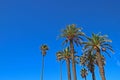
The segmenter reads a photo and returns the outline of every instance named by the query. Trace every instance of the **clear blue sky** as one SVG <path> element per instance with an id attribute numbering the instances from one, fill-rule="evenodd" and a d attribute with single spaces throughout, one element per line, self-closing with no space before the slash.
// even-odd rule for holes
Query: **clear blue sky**
<path id="1" fill-rule="evenodd" d="M 120 2 L 119 0 L 0 0 L 0 80 L 40 80 L 41 64 L 41 51 L 40 53 L 39 47 L 42 43 L 46 43 L 49 45 L 50 49 L 47 54 L 45 58 L 45 65 L 44 80 L 59 80 L 59 64 L 56 60 L 55 54 L 57 51 L 62 49 L 61 44 L 62 40 L 57 40 L 57 37 L 60 33 L 61 29 L 64 29 L 66 25 L 74 23 L 75 25 L 76 23 L 79 28 L 79 26 L 84 28 L 83 30 L 87 35 L 91 35 L 92 32 L 101 32 L 104 34 L 108 34 L 109 36 L 113 41 L 112 45 L 115 51 L 115 54 L 111 54 L 113 58 L 110 58 L 106 56 L 107 60 L 106 66 L 105 67 L 107 80 L 116 80 L 120 79 L 120 46 L 119 48 L 120 42 L 120 4 L 119 6 Z M 63 75 L 64 79 L 62 80 L 67 80 L 66 70 L 66 66 L 64 62 L 63 67 L 63 71 L 64 69 Z M 78 80 L 83 80 L 81 79 L 79 71 L 80 71 L 80 67 L 78 64 L 77 68 Z M 98 73 L 98 69 L 96 67 L 96 72 L 97 80 L 100 80 L 100 77 Z M 87 79 L 91 80 L 90 74 Z M 82 54 L 81 53 L 79 49 L 79 54 Z"/>

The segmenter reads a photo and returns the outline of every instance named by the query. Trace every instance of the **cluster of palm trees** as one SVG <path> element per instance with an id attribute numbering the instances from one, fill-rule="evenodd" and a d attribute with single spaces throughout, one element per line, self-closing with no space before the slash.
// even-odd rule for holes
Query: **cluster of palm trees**
<path id="1" fill-rule="evenodd" d="M 62 38 L 64 38 L 63 45 L 67 44 L 66 48 L 60 51 L 56 52 L 56 55 L 57 59 L 60 63 L 60 80 L 62 80 L 62 64 L 64 60 L 66 63 L 67 68 L 68 80 L 72 80 L 71 78 L 72 76 L 73 78 L 73 80 L 78 80 L 77 79 L 76 66 L 77 63 L 81 64 L 81 68 L 82 67 L 80 71 L 81 77 L 86 79 L 87 76 L 89 72 L 92 74 L 92 79 L 95 80 L 96 80 L 95 75 L 95 67 L 98 66 L 100 75 L 102 80 L 106 80 L 104 68 L 105 62 L 105 55 L 104 57 L 103 53 L 107 53 L 108 57 L 109 55 L 110 57 L 108 49 L 109 50 L 113 52 L 114 52 L 111 45 L 109 43 L 113 41 L 109 40 L 107 35 L 101 35 L 99 32 L 98 34 L 92 33 L 92 35 L 93 36 L 89 37 L 83 32 L 82 33 L 82 28 L 77 28 L 75 24 L 70 24 L 72 25 L 67 25 L 65 29 L 63 30 L 61 35 L 59 36 Z M 42 45 L 41 47 L 43 58 L 43 62 L 44 60 L 44 57 L 46 53 L 46 50 L 48 50 L 48 46 L 46 45 Z M 80 44 L 81 47 L 81 45 L 83 46 L 81 52 L 82 50 L 82 54 L 81 55 L 77 55 L 75 48 L 77 46 L 78 48 Z M 41 80 L 43 80 L 43 73 L 44 61 L 43 63 L 42 70 Z M 72 66 L 72 73 L 73 75 L 71 76 L 71 64 Z M 80 60 L 75 60 L 78 59 Z"/>

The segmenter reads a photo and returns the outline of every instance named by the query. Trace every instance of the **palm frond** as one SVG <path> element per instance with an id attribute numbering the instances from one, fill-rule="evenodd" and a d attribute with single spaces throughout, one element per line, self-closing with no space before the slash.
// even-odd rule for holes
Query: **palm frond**
<path id="1" fill-rule="evenodd" d="M 103 52 L 108 53 L 106 54 L 110 57 L 112 56 L 106 51 Z"/>
<path id="2" fill-rule="evenodd" d="M 109 50 L 113 53 L 114 53 L 114 50 L 110 47 L 104 47 L 107 48 Z"/>
<path id="3" fill-rule="evenodd" d="M 65 39 L 62 43 L 62 45 L 66 45 L 68 42 L 67 38 L 66 41 Z"/>

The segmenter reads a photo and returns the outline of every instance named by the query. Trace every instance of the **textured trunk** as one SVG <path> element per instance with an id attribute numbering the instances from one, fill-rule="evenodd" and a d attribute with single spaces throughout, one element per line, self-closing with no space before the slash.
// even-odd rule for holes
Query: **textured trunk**
<path id="1" fill-rule="evenodd" d="M 41 75 L 41 80 L 43 80 L 43 76 L 44 68 L 44 55 L 42 58 L 42 68 L 41 72 L 42 70 Z"/>
<path id="2" fill-rule="evenodd" d="M 74 56 L 74 51 L 73 40 L 70 40 L 70 48 L 72 61 L 72 65 L 73 77 L 74 79 L 72 80 L 77 80 L 76 70 L 76 66 Z"/>
<path id="3" fill-rule="evenodd" d="M 100 50 L 97 50 L 97 61 L 99 69 L 99 70 L 102 80 L 106 80 L 105 75 L 104 69 L 101 58 Z"/>
<path id="4" fill-rule="evenodd" d="M 62 62 L 60 60 L 60 80 L 62 80 Z"/>
<path id="5" fill-rule="evenodd" d="M 94 70 L 93 68 L 91 74 L 92 72 L 92 79 L 95 80 L 96 80 Z"/>
<path id="6" fill-rule="evenodd" d="M 70 67 L 70 60 L 68 59 L 66 59 L 67 67 L 68 76 L 68 80 L 71 80 L 71 76 Z"/>

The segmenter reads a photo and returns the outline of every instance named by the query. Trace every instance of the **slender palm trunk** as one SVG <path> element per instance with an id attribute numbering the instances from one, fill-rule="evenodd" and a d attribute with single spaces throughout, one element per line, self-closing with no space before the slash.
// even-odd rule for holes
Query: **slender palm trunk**
<path id="1" fill-rule="evenodd" d="M 87 80 L 86 76 L 85 75 L 85 80 Z"/>
<path id="2" fill-rule="evenodd" d="M 42 57 L 42 68 L 41 72 L 42 70 L 41 75 L 41 80 L 43 80 L 43 76 L 44 68 L 44 54 Z"/>
<path id="3" fill-rule="evenodd" d="M 102 80 L 106 80 L 105 76 L 104 67 L 103 68 L 101 57 L 100 50 L 97 50 L 97 54 L 96 52 L 97 56 L 97 59 L 99 70 Z"/>
<path id="4" fill-rule="evenodd" d="M 73 40 L 70 40 L 70 48 L 72 61 L 72 65 L 73 77 L 74 79 L 72 80 L 77 80 L 76 70 L 76 66 L 74 58 L 74 49 Z"/>
<path id="5" fill-rule="evenodd" d="M 95 80 L 96 80 L 95 75 L 94 69 L 93 68 L 91 74 L 92 72 L 92 79 Z"/>
<path id="6" fill-rule="evenodd" d="M 60 80 L 62 80 L 62 62 L 60 60 Z"/>
<path id="7" fill-rule="evenodd" d="M 68 76 L 68 80 L 71 80 L 71 76 L 70 67 L 70 60 L 68 59 L 66 59 L 67 67 Z"/>

